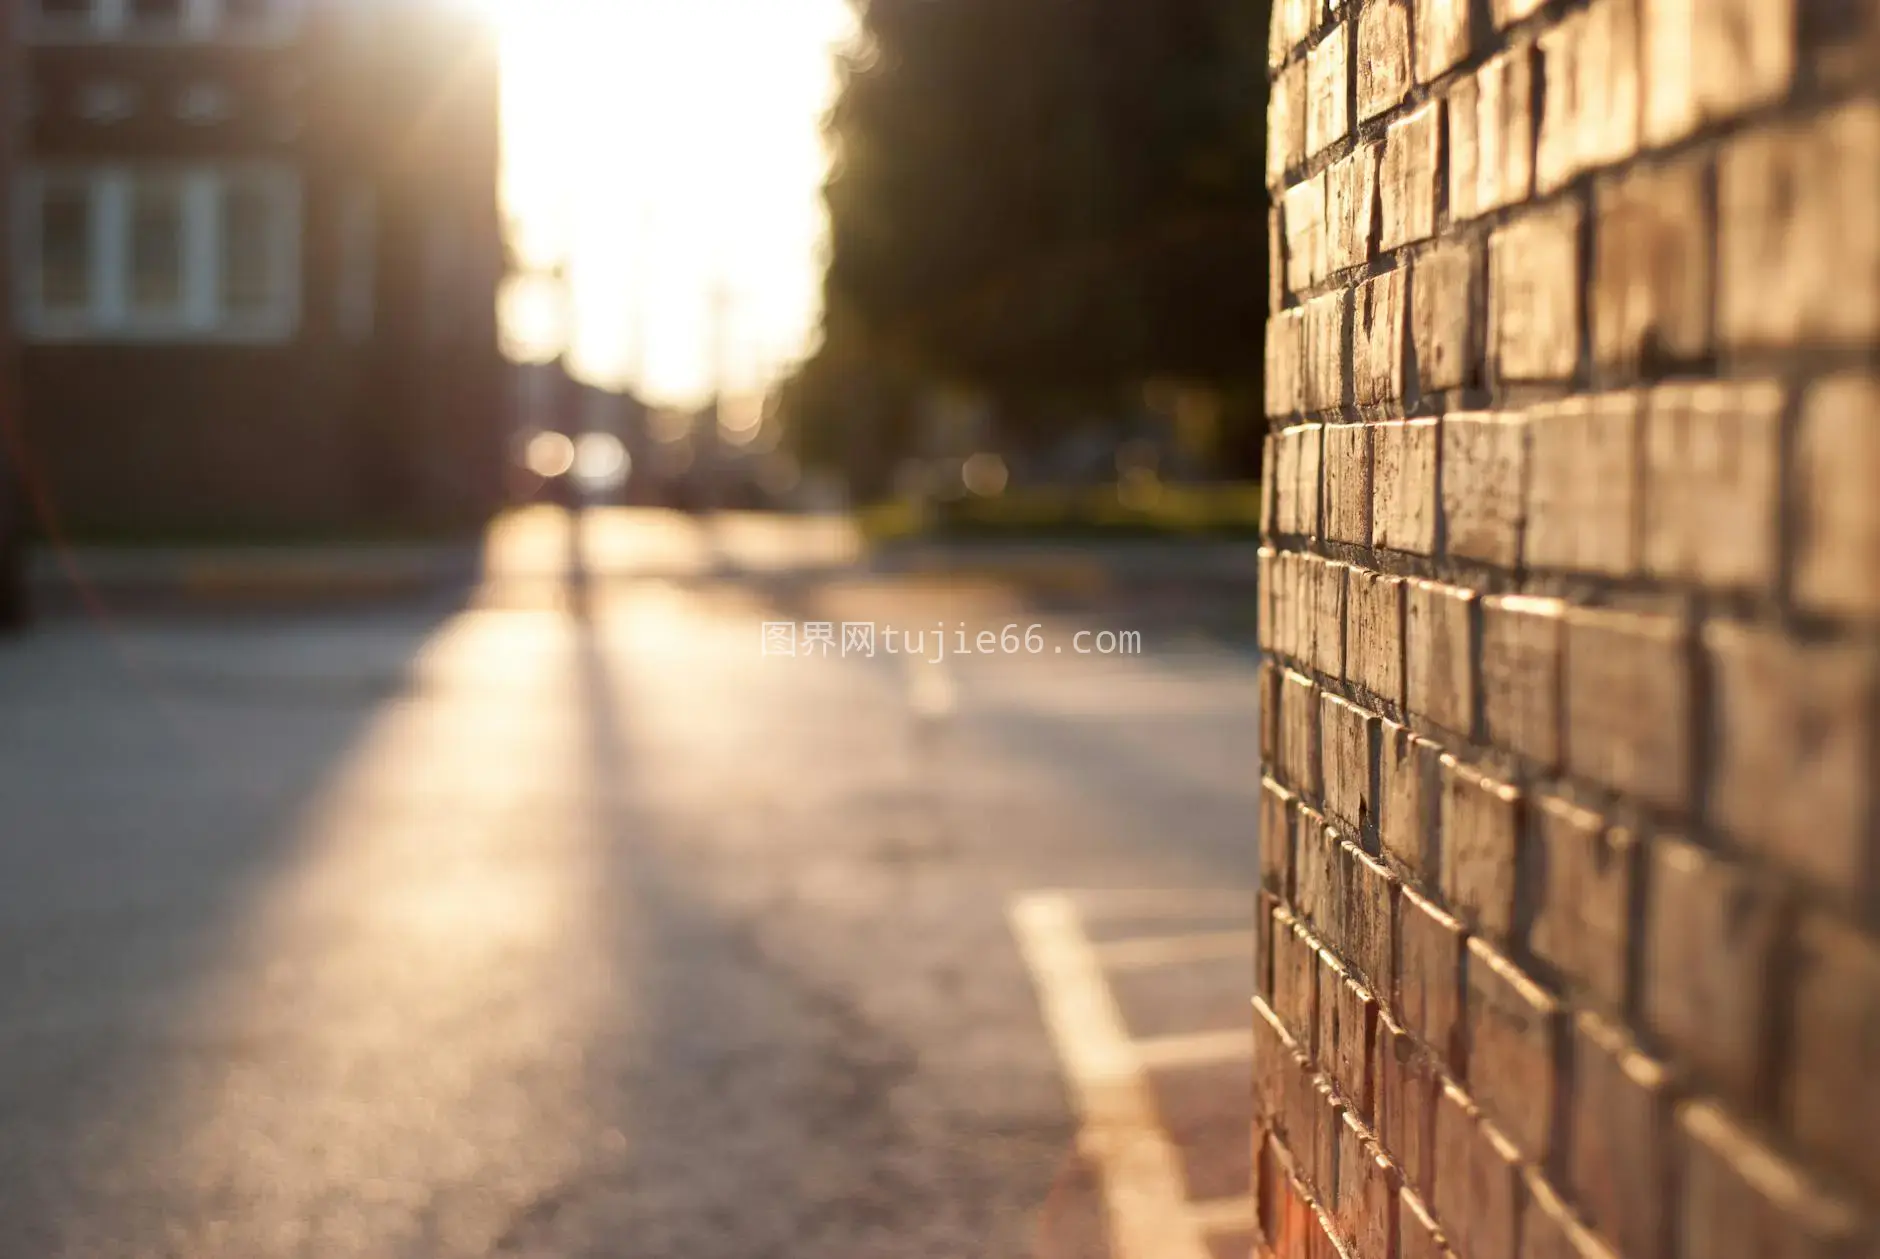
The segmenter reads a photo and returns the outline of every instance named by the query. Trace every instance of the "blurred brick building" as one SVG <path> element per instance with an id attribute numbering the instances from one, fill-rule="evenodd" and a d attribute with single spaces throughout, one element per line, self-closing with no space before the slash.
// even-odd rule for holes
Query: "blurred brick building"
<path id="1" fill-rule="evenodd" d="M 493 38 L 465 6 L 433 0 L 24 0 L 16 5 L 24 71 L 16 103 L 20 162 L 13 190 L 14 280 L 30 473 L 63 526 L 77 532 L 177 534 L 469 524 L 494 509 L 502 492 L 507 395 L 494 304 L 505 266 L 498 201 L 498 72 Z"/>
<path id="2" fill-rule="evenodd" d="M 15 351 L 10 304 L 0 300 L 0 630 L 23 616 L 24 561 L 21 535 L 22 509 L 10 454 L 19 424 Z M 18 48 L 15 39 L 13 6 L 0 4 L 0 84 L 17 82 Z M 12 203 L 12 171 L 16 137 L 12 128 L 0 127 L 0 207 Z M 10 251 L 0 248 L 0 294 L 11 292 Z"/>

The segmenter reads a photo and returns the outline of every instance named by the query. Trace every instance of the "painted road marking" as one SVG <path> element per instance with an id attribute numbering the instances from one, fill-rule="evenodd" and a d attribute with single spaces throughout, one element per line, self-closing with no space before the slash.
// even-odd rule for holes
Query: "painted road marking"
<path id="1" fill-rule="evenodd" d="M 1035 982 L 1050 1035 L 1071 1086 L 1081 1122 L 1080 1147 L 1097 1166 L 1103 1185 L 1113 1251 L 1118 1259 L 1209 1259 L 1205 1228 L 1189 1204 L 1179 1155 L 1159 1123 L 1141 1053 L 1127 1032 L 1097 954 L 1084 931 L 1077 904 L 1064 893 L 1040 893 L 1019 898 L 1009 909 L 1013 929 Z"/>
<path id="2" fill-rule="evenodd" d="M 1236 930 L 1177 936 L 1129 939 L 1098 944 L 1096 948 L 1102 965 L 1109 971 L 1134 971 L 1201 962 L 1246 958 L 1251 963 L 1256 945 L 1254 932 Z"/>
<path id="3" fill-rule="evenodd" d="M 1192 920 L 1217 916 L 1248 921 L 1256 916 L 1253 896 L 1250 892 L 1197 889 L 1193 890 L 1100 890 L 1078 891 L 1074 902 L 1084 919 L 1119 918 Z"/>
<path id="4" fill-rule="evenodd" d="M 1137 1041 L 1135 1047 L 1140 1064 L 1147 1069 L 1177 1069 L 1252 1060 L 1254 1049 L 1252 1028 L 1164 1036 Z"/>
<path id="5" fill-rule="evenodd" d="M 1251 1194 L 1241 1197 L 1190 1204 L 1189 1213 L 1197 1227 L 1207 1234 L 1233 1234 L 1254 1232 L 1258 1227 L 1257 1204 Z"/>

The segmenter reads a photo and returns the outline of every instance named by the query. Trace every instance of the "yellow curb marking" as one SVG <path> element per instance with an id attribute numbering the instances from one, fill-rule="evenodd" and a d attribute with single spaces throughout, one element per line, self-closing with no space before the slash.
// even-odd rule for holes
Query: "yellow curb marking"
<path id="1" fill-rule="evenodd" d="M 1082 1125 L 1079 1146 L 1097 1166 L 1103 1182 L 1113 1252 L 1118 1259 L 1210 1259 L 1203 1232 L 1188 1203 L 1185 1180 L 1177 1153 L 1159 1124 L 1142 1061 L 1126 1030 L 1096 954 L 1084 932 L 1076 904 L 1061 892 L 1020 897 L 1009 909 L 1012 926 L 1038 990 L 1047 1026 L 1072 1089 Z"/>

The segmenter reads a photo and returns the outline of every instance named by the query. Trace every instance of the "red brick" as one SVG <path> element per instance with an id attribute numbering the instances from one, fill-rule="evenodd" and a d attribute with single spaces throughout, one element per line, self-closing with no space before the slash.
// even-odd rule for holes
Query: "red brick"
<path id="1" fill-rule="evenodd" d="M 1441 102 L 1431 102 L 1390 124 L 1385 137 L 1379 176 L 1380 198 L 1380 249 L 1387 251 L 1431 237 L 1435 232 L 1437 195 L 1441 168 L 1440 155 Z M 1387 11 L 1397 6 L 1388 1 L 1372 7 Z"/>
<path id="2" fill-rule="evenodd" d="M 1635 880 L 1637 846 L 1628 830 L 1609 827 L 1600 816 L 1560 800 L 1541 801 L 1535 884 L 1537 904 L 1529 941 L 1535 954 L 1588 994 L 1598 1008 L 1614 1012 L 1625 1009 L 1631 896 Z"/>
<path id="3" fill-rule="evenodd" d="M 1850 1254 L 1860 1220 L 1849 1206 L 1827 1196 L 1787 1162 L 1743 1131 L 1721 1110 L 1710 1103 L 1694 1103 L 1681 1108 L 1678 1119 L 1684 1162 L 1684 1177 L 1680 1259 L 1821 1259 Z"/>
<path id="4" fill-rule="evenodd" d="M 1348 618 L 1346 647 L 1349 680 L 1389 703 L 1403 704 L 1403 579 L 1355 569 L 1348 582 Z"/>
<path id="5" fill-rule="evenodd" d="M 1592 314 L 1594 360 L 1607 367 L 1636 372 L 1640 364 L 1697 358 L 1707 351 L 1712 300 L 1709 254 L 1711 236 L 1704 183 L 1706 171 L 1699 163 L 1686 161 L 1660 168 L 1640 168 L 1597 188 Z"/>
<path id="6" fill-rule="evenodd" d="M 1407 887 L 1399 895 L 1400 951 L 1398 979 L 1399 1004 L 1406 1029 L 1434 1050 L 1453 1069 L 1459 1069 L 1465 1059 L 1461 1017 L 1461 991 L 1463 932 L 1461 924 Z"/>
<path id="7" fill-rule="evenodd" d="M 1530 1172 L 1525 1178 L 1528 1196 L 1522 1213 L 1522 1259 L 1618 1259 L 1575 1219 L 1552 1189 L 1544 1180 Z M 1655 1255 L 1647 1254 L 1638 1259 L 1658 1259 Z"/>
<path id="8" fill-rule="evenodd" d="M 1378 830 L 1383 854 L 1416 876 L 1435 878 L 1426 855 L 1437 793 L 1435 785 L 1438 752 L 1435 746 L 1413 735 L 1407 728 L 1385 720 L 1380 723 L 1378 809 Z"/>
<path id="9" fill-rule="evenodd" d="M 1579 360 L 1580 297 L 1579 268 L 1580 209 L 1575 202 L 1531 213 L 1494 231 L 1489 248 L 1489 319 L 1491 352 L 1499 378 L 1505 381 L 1564 380 L 1572 375 Z"/>
<path id="10" fill-rule="evenodd" d="M 1671 1087 L 1667 1069 L 1634 1050 L 1620 1032 L 1591 1015 L 1582 1015 L 1575 1024 L 1572 1144 L 1569 1165 L 1573 1193 L 1594 1228 L 1629 1258 L 1656 1259 L 1666 1253 L 1671 1195 Z"/>
<path id="11" fill-rule="evenodd" d="M 1339 984 L 1333 989 L 1336 1030 L 1336 1039 L 1331 1065 L 1331 1074 L 1354 1113 L 1369 1124 L 1374 1113 L 1373 1080 L 1370 1055 L 1375 1034 L 1376 1004 L 1370 993 L 1345 971 L 1339 970 Z"/>
<path id="12" fill-rule="evenodd" d="M 1420 389 L 1426 393 L 1472 386 L 1479 380 L 1480 370 L 1473 297 L 1475 282 L 1474 256 L 1466 244 L 1443 244 L 1420 257 L 1413 264 L 1411 315 Z"/>
<path id="13" fill-rule="evenodd" d="M 1447 550 L 1452 555 L 1512 568 L 1519 562 L 1525 486 L 1526 422 L 1522 416 L 1472 413 L 1446 415 L 1442 425 L 1442 494 L 1447 530 Z"/>
<path id="14" fill-rule="evenodd" d="M 1470 939 L 1467 971 L 1468 1075 L 1476 1103 L 1527 1159 L 1543 1163 L 1553 1151 L 1556 1090 L 1555 1068 L 1559 1031 L 1559 1006 L 1545 990 L 1480 939 Z"/>
<path id="15" fill-rule="evenodd" d="M 1807 396 L 1796 440 L 1793 477 L 1788 494 L 1797 514 L 1793 587 L 1797 603 L 1822 614 L 1867 620 L 1880 619 L 1880 499 L 1872 490 L 1880 480 L 1880 427 L 1872 419 L 1880 410 L 1880 380 L 1840 375 L 1815 384 Z"/>
<path id="16" fill-rule="evenodd" d="M 1311 1163 L 1313 1193 L 1322 1207 L 1331 1205 L 1334 1201 L 1338 1135 L 1342 1127 L 1345 1107 L 1337 1097 L 1329 1080 L 1321 1079 L 1316 1083 L 1317 1105 L 1315 1113 L 1317 1126 L 1314 1131 L 1315 1148 Z"/>
<path id="17" fill-rule="evenodd" d="M 1465 735 L 1473 732 L 1474 693 L 1472 644 L 1475 592 L 1416 580 L 1407 587 L 1405 631 L 1407 698 L 1410 712 Z"/>
<path id="18" fill-rule="evenodd" d="M 1371 495 L 1370 428 L 1363 424 L 1326 425 L 1324 432 L 1324 465 L 1328 472 L 1324 495 L 1325 537 L 1331 541 L 1348 543 L 1367 548 L 1371 545 Z"/>
<path id="19" fill-rule="evenodd" d="M 1371 771 L 1378 718 L 1341 699 L 1328 695 L 1323 697 L 1321 710 L 1322 758 L 1326 812 L 1350 833 L 1355 834 L 1373 817 Z"/>
<path id="20" fill-rule="evenodd" d="M 1880 168 L 1880 103 L 1863 100 L 1799 124 L 1758 128 L 1724 145 L 1719 158 L 1718 337 L 1733 348 L 1785 347 L 1805 341 L 1865 346 L 1880 334 L 1880 216 L 1872 212 L 1876 194 L 1875 170 Z"/>
<path id="21" fill-rule="evenodd" d="M 1764 1026 L 1772 992 L 1770 971 L 1779 913 L 1770 888 L 1747 871 L 1719 860 L 1687 843 L 1660 838 L 1651 849 L 1641 1003 L 1645 1020 L 1655 1035 L 1732 1100 L 1755 1100 L 1763 1070 Z"/>
<path id="22" fill-rule="evenodd" d="M 1566 637 L 1566 762 L 1571 773 L 1669 810 L 1684 806 L 1691 779 L 1691 686 L 1688 636 L 1682 623 L 1670 618 L 1575 608 L 1568 611 Z"/>
<path id="23" fill-rule="evenodd" d="M 1438 429 L 1436 420 L 1414 420 L 1383 423 L 1373 426 L 1373 535 L 1376 548 L 1425 555 L 1433 554 L 1436 534 Z"/>
<path id="24" fill-rule="evenodd" d="M 1518 1155 L 1496 1131 L 1480 1121 L 1466 1097 L 1452 1085 L 1446 1085 L 1437 1101 L 1435 1128 L 1435 1160 L 1442 1173 L 1437 1176 L 1433 1201 L 1436 1216 L 1460 1255 L 1470 1259 L 1516 1259 L 1519 1212 L 1524 1193 Z"/>
<path id="25" fill-rule="evenodd" d="M 1792 1056 L 1785 1091 L 1786 1123 L 1804 1149 L 1872 1197 L 1880 1197 L 1880 1156 L 1874 1137 L 1880 1130 L 1880 1078 L 1873 1065 L 1880 1060 L 1880 944 L 1840 922 L 1817 914 L 1801 924 L 1797 946 L 1797 974 L 1790 1039 Z"/>
<path id="26" fill-rule="evenodd" d="M 1774 585 L 1779 564 L 1778 548 L 1782 387 L 1774 382 L 1659 387 L 1649 395 L 1645 421 L 1644 566 L 1648 574 L 1723 588 L 1768 589 Z"/>
<path id="27" fill-rule="evenodd" d="M 1379 406 L 1400 402 L 1404 394 L 1404 358 L 1406 311 L 1406 269 L 1400 268 L 1361 283 L 1356 290 L 1353 331 L 1355 400 L 1359 406 Z"/>
<path id="28" fill-rule="evenodd" d="M 1348 841 L 1341 849 L 1344 871 L 1345 906 L 1343 916 L 1345 954 L 1360 976 L 1379 996 L 1387 998 L 1395 984 L 1394 937 L 1397 885 L 1385 867 Z"/>
<path id="29" fill-rule="evenodd" d="M 1485 727 L 1490 742 L 1550 769 L 1559 763 L 1563 604 L 1557 600 L 1520 596 L 1494 596 L 1482 601 L 1481 681 Z"/>
<path id="30" fill-rule="evenodd" d="M 1623 393 L 1574 398 L 1529 409 L 1529 492 L 1525 540 L 1526 561 L 1533 567 L 1621 575 L 1634 573 L 1639 566 L 1642 511 L 1639 474 L 1640 394 Z"/>
<path id="31" fill-rule="evenodd" d="M 1277 1126 L 1284 1114 L 1284 1092 L 1288 1073 L 1296 1070 L 1297 1047 L 1273 1008 L 1262 998 L 1256 997 L 1253 1002 L 1254 1054 L 1253 1070 L 1255 1115 Z"/>
<path id="32" fill-rule="evenodd" d="M 1309 160 L 1350 133 L 1350 122 L 1347 105 L 1350 76 L 1350 54 L 1347 26 L 1338 23 L 1309 51 L 1307 63 L 1306 155 Z"/>
<path id="33" fill-rule="evenodd" d="M 1440 825 L 1443 893 L 1453 911 L 1472 928 L 1501 941 L 1510 937 L 1513 922 L 1516 855 L 1520 830 L 1521 796 L 1515 787 L 1493 780 L 1459 764 L 1447 754 L 1441 760 L 1442 785 Z"/>
<path id="34" fill-rule="evenodd" d="M 1308 1059 L 1316 1059 L 1319 1049 L 1318 1042 L 1319 1022 L 1318 959 L 1316 949 L 1290 914 L 1280 911 L 1274 915 L 1273 948 L 1274 952 L 1273 1009 L 1301 1053 Z"/>
<path id="35" fill-rule="evenodd" d="M 1295 832 L 1295 909 L 1303 920 L 1310 923 L 1322 936 L 1334 942 L 1341 937 L 1342 896 L 1337 865 L 1336 836 L 1325 824 L 1325 819 L 1312 809 L 1301 806 Z"/>
<path id="36" fill-rule="evenodd" d="M 1255 935 L 1254 944 L 1255 992 L 1270 1001 L 1273 997 L 1273 913 L 1282 903 L 1277 896 L 1262 889 L 1255 894 Z"/>
<path id="37" fill-rule="evenodd" d="M 1281 765 L 1283 784 L 1312 800 L 1320 796 L 1318 715 L 1317 689 L 1306 676 L 1288 672 L 1283 681 L 1281 700 Z"/>
<path id="38" fill-rule="evenodd" d="M 1407 1184 L 1427 1195 L 1435 1169 L 1432 1156 L 1434 1108 L 1438 1084 L 1436 1074 L 1413 1038 L 1386 1017 L 1378 1018 L 1376 1043 L 1377 1131 L 1381 1145 L 1402 1171 Z"/>
<path id="39" fill-rule="evenodd" d="M 1399 1234 L 1399 1247 L 1396 1259 L 1453 1259 L 1452 1253 L 1444 1243 L 1443 1236 L 1420 1197 L 1405 1189 L 1400 1193 Z"/>
<path id="40" fill-rule="evenodd" d="M 1338 1228 L 1356 1255 L 1364 1259 L 1389 1259 L 1395 1252 L 1399 1180 L 1396 1170 L 1380 1157 L 1367 1132 L 1347 1114 L 1340 1155 Z"/>
<path id="41" fill-rule="evenodd" d="M 1292 894 L 1292 866 L 1293 830 L 1298 798 L 1268 777 L 1262 781 L 1262 807 L 1259 842 L 1261 855 L 1262 887 L 1282 898 L 1290 898 Z"/>
<path id="42" fill-rule="evenodd" d="M 1880 674 L 1872 649 L 1858 644 L 1801 645 L 1774 631 L 1714 621 L 1704 628 L 1704 643 L 1711 670 L 1717 758 L 1711 778 L 1710 809 L 1714 820 L 1780 865 L 1812 879 L 1831 892 L 1859 887 L 1868 867 L 1868 836 L 1876 746 L 1872 723 Z"/>
<path id="43" fill-rule="evenodd" d="M 1404 0 L 1371 0 L 1361 11 L 1357 20 L 1357 116 L 1361 123 L 1392 109 L 1403 100 L 1411 87 L 1412 69 L 1410 62 L 1409 9 Z"/>

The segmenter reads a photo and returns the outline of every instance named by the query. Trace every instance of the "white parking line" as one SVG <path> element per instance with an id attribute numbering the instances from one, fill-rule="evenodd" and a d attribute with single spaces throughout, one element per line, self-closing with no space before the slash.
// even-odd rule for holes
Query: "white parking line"
<path id="1" fill-rule="evenodd" d="M 1251 968 L 1256 945 L 1254 932 L 1235 930 L 1178 936 L 1130 939 L 1103 943 L 1096 945 L 1099 959 L 1107 970 L 1144 970 L 1199 962 L 1246 959 Z"/>
<path id="2" fill-rule="evenodd" d="M 1227 1030 L 1158 1037 L 1137 1041 L 1135 1047 L 1140 1064 L 1147 1069 L 1172 1069 L 1252 1060 L 1254 1044 L 1252 1030 L 1228 1029 Z"/>
<path id="3" fill-rule="evenodd" d="M 1251 1194 L 1246 1196 L 1191 1204 L 1188 1211 L 1198 1227 L 1207 1234 L 1232 1234 L 1252 1232 L 1258 1228 L 1257 1205 Z"/>
<path id="4" fill-rule="evenodd" d="M 1209 1259 L 1203 1228 L 1189 1205 L 1179 1157 L 1159 1123 L 1141 1059 L 1130 1038 L 1072 898 L 1059 892 L 1020 897 L 1010 908 L 1011 923 L 1037 986 L 1047 1026 L 1073 1090 L 1082 1125 L 1079 1145 L 1097 1165 L 1103 1182 L 1113 1253 L 1120 1259 Z"/>

